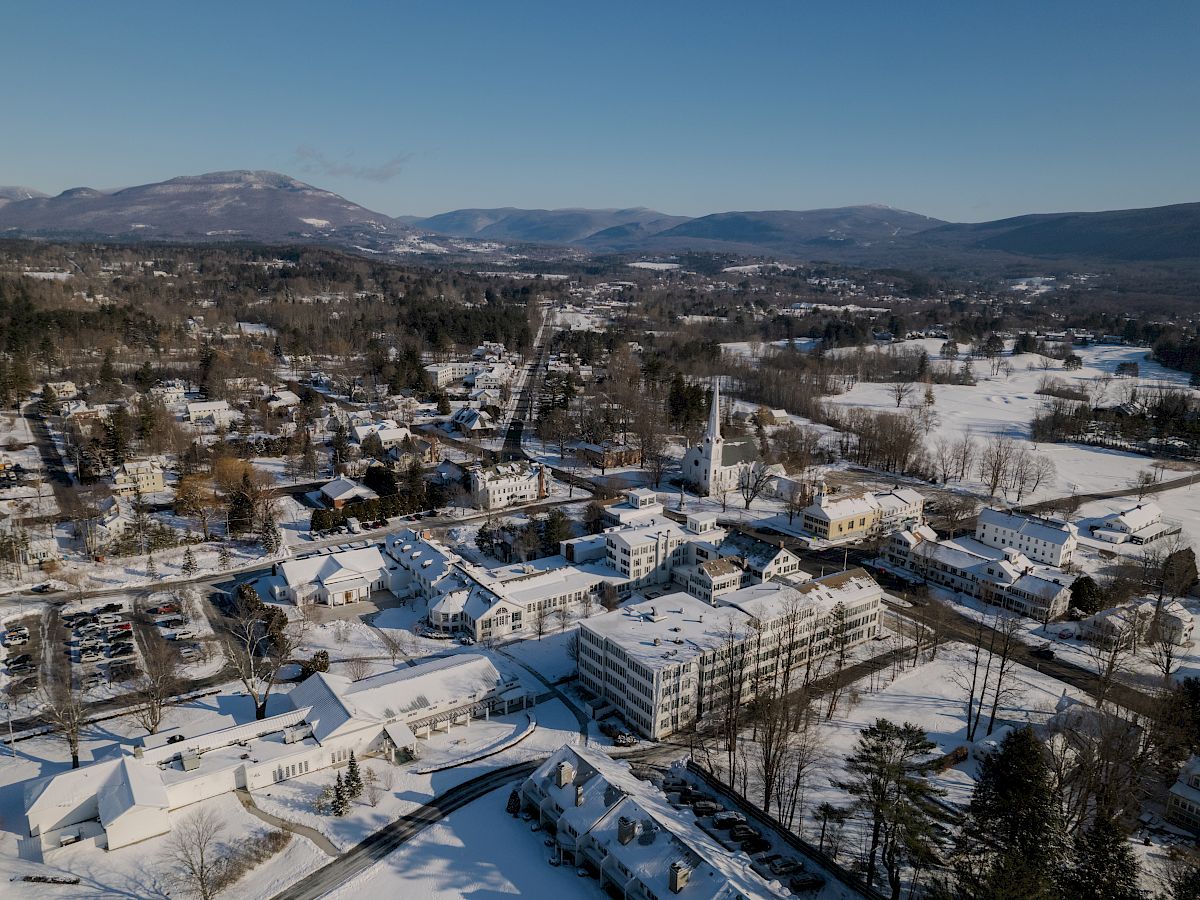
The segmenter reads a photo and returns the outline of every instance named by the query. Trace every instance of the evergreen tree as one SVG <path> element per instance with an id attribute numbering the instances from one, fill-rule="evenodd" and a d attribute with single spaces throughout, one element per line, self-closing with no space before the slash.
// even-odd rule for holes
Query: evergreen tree
<path id="1" fill-rule="evenodd" d="M 260 541 L 266 554 L 273 555 L 279 551 L 281 543 L 278 529 L 274 522 L 268 520 L 263 522 L 262 526 L 259 533 Z"/>
<path id="2" fill-rule="evenodd" d="M 1091 825 L 1077 835 L 1074 845 L 1074 857 L 1064 869 L 1060 886 L 1062 900 L 1144 900 L 1146 895 L 1138 886 L 1139 866 L 1126 834 L 1115 819 L 1101 811 Z"/>
<path id="3" fill-rule="evenodd" d="M 222 571 L 228 570 L 232 564 L 232 556 L 228 546 L 223 543 L 219 546 L 218 557 L 218 565 Z"/>
<path id="4" fill-rule="evenodd" d="M 157 382 L 157 377 L 148 359 L 143 364 L 135 375 L 135 383 L 140 391 L 144 393 L 149 391 Z"/>
<path id="5" fill-rule="evenodd" d="M 506 812 L 515 818 L 519 814 L 521 805 L 518 791 L 515 789 L 511 791 L 506 804 Z"/>
<path id="6" fill-rule="evenodd" d="M 1090 575 L 1083 575 L 1075 580 L 1070 586 L 1071 600 L 1071 605 L 1087 615 L 1095 614 L 1105 607 L 1105 593 Z"/>
<path id="7" fill-rule="evenodd" d="M 448 395 L 444 392 L 439 392 L 437 399 L 437 411 L 439 415 L 449 415 L 452 411 Z"/>
<path id="8" fill-rule="evenodd" d="M 1050 900 L 1058 895 L 1054 877 L 1060 865 L 1065 840 L 1044 747 L 1030 727 L 1008 733 L 997 752 L 984 759 L 962 832 L 958 870 L 960 890 L 966 897 L 994 900 Z"/>
<path id="9" fill-rule="evenodd" d="M 363 790 L 363 784 L 355 753 L 351 750 L 346 775 L 344 782 L 344 788 L 347 798 L 351 800 L 356 799 L 360 796 Z"/>
<path id="10" fill-rule="evenodd" d="M 120 387 L 120 381 L 115 371 L 112 354 L 112 350 L 106 350 L 98 375 L 98 381 L 101 387 L 107 391 L 113 391 Z"/>
<path id="11" fill-rule="evenodd" d="M 572 535 L 571 523 L 561 509 L 556 508 L 551 510 L 546 519 L 543 537 L 544 544 L 551 554 L 557 553 L 561 541 L 569 539 Z"/>
<path id="12" fill-rule="evenodd" d="M 158 572 L 152 553 L 147 555 L 146 570 L 146 576 L 151 580 L 158 580 Z"/>
<path id="13" fill-rule="evenodd" d="M 183 558 L 181 570 L 183 574 L 189 576 L 195 574 L 198 568 L 192 549 L 190 545 L 186 550 Z"/>
<path id="14" fill-rule="evenodd" d="M 58 398 L 56 392 L 48 383 L 44 387 L 39 401 L 38 410 L 42 416 L 50 416 L 55 414 L 58 404 Z"/>
<path id="15" fill-rule="evenodd" d="M 349 803 L 341 773 L 339 772 L 335 780 L 333 801 L 331 805 L 331 811 L 333 815 L 341 817 L 347 814 L 349 810 Z"/>
<path id="16" fill-rule="evenodd" d="M 230 534 L 241 534 L 249 531 L 253 528 L 254 512 L 254 492 L 249 472 L 244 472 L 240 488 L 231 492 L 229 498 L 228 522 Z"/>

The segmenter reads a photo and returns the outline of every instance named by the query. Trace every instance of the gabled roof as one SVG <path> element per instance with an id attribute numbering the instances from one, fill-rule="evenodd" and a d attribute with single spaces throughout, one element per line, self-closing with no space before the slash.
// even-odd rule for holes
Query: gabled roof
<path id="1" fill-rule="evenodd" d="M 169 809 L 167 793 L 157 769 L 137 760 L 124 757 L 119 763 L 97 795 L 101 823 L 106 827 L 124 814 L 137 808 Z"/>

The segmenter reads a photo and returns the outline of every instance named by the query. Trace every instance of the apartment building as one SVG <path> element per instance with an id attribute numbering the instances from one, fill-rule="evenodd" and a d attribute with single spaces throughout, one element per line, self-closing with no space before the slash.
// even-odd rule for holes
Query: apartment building
<path id="1" fill-rule="evenodd" d="M 883 590 L 863 569 L 853 569 L 800 584 L 765 582 L 723 594 L 711 604 L 686 593 L 675 593 L 581 621 L 578 665 L 580 684 L 595 697 L 594 704 L 614 709 L 634 729 L 649 739 L 659 740 L 711 714 L 736 689 L 741 703 L 753 701 L 757 685 L 776 683 L 788 668 L 794 669 L 832 651 L 833 619 L 845 620 L 850 647 L 861 643 L 876 634 Z"/>
<path id="2" fill-rule="evenodd" d="M 470 474 L 471 490 L 476 506 L 484 510 L 499 509 L 544 498 L 547 494 L 548 473 L 543 465 L 524 462 L 511 462 L 485 468 L 478 466 L 472 468 Z"/>
<path id="3" fill-rule="evenodd" d="M 987 507 L 980 512 L 977 521 L 975 537 L 980 543 L 999 548 L 1013 548 L 1036 562 L 1060 568 L 1070 563 L 1077 544 L 1078 533 L 1075 525 L 1062 520 L 1028 515 Z"/>
<path id="4" fill-rule="evenodd" d="M 114 495 L 118 497 L 130 497 L 138 494 L 147 495 L 164 491 L 166 488 L 163 469 L 160 460 L 132 460 L 125 463 L 114 471 L 111 488 Z"/>
<path id="5" fill-rule="evenodd" d="M 802 523 L 805 531 L 823 540 L 848 541 L 862 539 L 876 533 L 886 533 L 919 524 L 923 519 L 924 497 L 915 490 L 898 488 L 884 492 L 864 492 L 840 495 L 831 494 L 823 481 L 818 483 L 813 502 L 802 511 Z"/>

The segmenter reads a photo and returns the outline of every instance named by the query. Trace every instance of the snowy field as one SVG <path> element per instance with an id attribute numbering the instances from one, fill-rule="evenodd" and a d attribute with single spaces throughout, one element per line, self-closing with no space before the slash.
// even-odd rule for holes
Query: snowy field
<path id="1" fill-rule="evenodd" d="M 1069 494 L 1106 491 L 1127 485 L 1139 470 L 1148 468 L 1152 459 L 1142 455 L 1083 445 L 1035 443 L 1029 439 L 1030 423 L 1046 399 L 1035 393 L 1043 377 L 1050 376 L 1078 389 L 1093 389 L 1097 379 L 1112 375 L 1120 362 L 1137 362 L 1142 376 L 1137 379 L 1114 379 L 1109 387 L 1107 402 L 1116 403 L 1122 386 L 1136 383 L 1141 388 L 1164 384 L 1187 388 L 1188 374 L 1169 370 L 1145 358 L 1146 348 L 1115 346 L 1095 346 L 1075 349 L 1083 361 L 1083 368 L 1067 373 L 1056 360 L 1052 369 L 1042 370 L 1039 356 L 1030 354 L 1010 358 L 1014 374 L 991 376 L 988 360 L 973 360 L 977 385 L 933 384 L 935 422 L 925 439 L 928 448 L 942 440 L 954 441 L 969 433 L 980 442 L 1006 435 L 1036 453 L 1048 455 L 1056 465 L 1057 475 L 1042 485 L 1036 494 L 1022 498 L 1024 502 Z M 861 407 L 884 412 L 896 412 L 896 403 L 887 383 L 859 382 L 846 392 L 828 399 L 831 404 Z M 942 342 L 939 338 L 901 343 L 900 348 L 924 348 L 936 363 Z M 979 483 L 965 482 L 963 486 L 982 490 Z M 910 402 L 922 402 L 915 390 Z"/>

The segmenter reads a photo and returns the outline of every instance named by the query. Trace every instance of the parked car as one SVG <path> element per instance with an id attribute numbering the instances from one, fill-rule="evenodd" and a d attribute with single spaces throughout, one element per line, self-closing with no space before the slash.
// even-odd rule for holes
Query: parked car
<path id="1" fill-rule="evenodd" d="M 7 664 L 10 668 L 15 665 L 19 665 L 32 662 L 32 656 L 26 652 L 9 658 Z"/>
<path id="2" fill-rule="evenodd" d="M 134 649 L 132 645 L 128 644 L 121 644 L 115 645 L 109 650 L 112 657 L 121 657 L 133 655 Z"/>
<path id="3" fill-rule="evenodd" d="M 116 613 L 106 612 L 98 616 L 98 624 L 103 625 L 114 625 L 119 623 L 122 621 L 122 617 Z"/>
<path id="4" fill-rule="evenodd" d="M 1053 660 L 1055 657 L 1055 652 L 1048 646 L 1043 646 L 1033 650 L 1031 655 L 1036 658 L 1046 660 Z"/>
<path id="5" fill-rule="evenodd" d="M 20 646 L 28 643 L 29 639 L 28 634 L 14 634 L 10 632 L 6 637 L 5 642 L 6 646 Z"/>
<path id="6" fill-rule="evenodd" d="M 822 876 L 812 872 L 805 871 L 792 877 L 789 882 L 789 888 L 795 893 L 800 893 L 818 890 L 825 885 L 825 880 Z"/>
<path id="7" fill-rule="evenodd" d="M 778 876 L 789 875 L 799 872 L 804 868 L 803 862 L 791 859 L 778 859 L 768 863 L 769 868 L 773 874 Z"/>
<path id="8" fill-rule="evenodd" d="M 31 589 L 32 592 L 40 594 L 49 592 L 52 590 L 52 586 L 48 581 L 34 586 Z"/>
<path id="9" fill-rule="evenodd" d="M 111 602 L 100 607 L 100 611 L 106 613 L 112 613 L 121 612 L 123 609 L 123 604 L 116 602 Z"/>
<path id="10" fill-rule="evenodd" d="M 637 738 L 632 734 L 624 732 L 617 735 L 613 742 L 618 746 L 634 746 L 637 742 Z"/>
<path id="11" fill-rule="evenodd" d="M 84 650 L 80 655 L 80 661 L 84 663 L 95 662 L 102 660 L 102 655 L 97 651 L 89 649 L 90 650 Z"/>
<path id="12" fill-rule="evenodd" d="M 772 848 L 770 841 L 762 837 L 751 837 L 742 842 L 740 846 L 742 850 L 751 855 L 764 852 Z"/>
<path id="13" fill-rule="evenodd" d="M 186 646 L 180 649 L 180 655 L 185 659 L 193 659 L 199 655 L 199 651 L 190 646 Z"/>
<path id="14" fill-rule="evenodd" d="M 161 604 L 161 605 L 151 608 L 148 612 L 153 615 L 164 615 L 177 614 L 180 612 L 179 607 L 175 604 Z"/>
<path id="15" fill-rule="evenodd" d="M 82 682 L 84 688 L 90 688 L 100 686 L 105 683 L 105 679 L 100 674 L 96 673 L 88 676 Z"/>
<path id="16" fill-rule="evenodd" d="M 727 829 L 739 824 L 745 824 L 746 820 L 744 815 L 736 811 L 723 811 L 716 813 L 713 817 L 713 823 L 715 827 L 722 829 Z"/>
<path id="17" fill-rule="evenodd" d="M 17 676 L 29 675 L 35 673 L 35 668 L 30 664 L 26 663 L 21 665 L 10 666 L 8 670 L 10 675 Z"/>
<path id="18" fill-rule="evenodd" d="M 196 636 L 194 632 L 188 629 L 184 629 L 173 632 L 170 636 L 170 639 L 174 641 L 184 640 L 188 640 L 192 639 Z"/>
<path id="19" fill-rule="evenodd" d="M 693 810 L 696 815 L 701 817 L 714 815 L 721 809 L 714 801 L 701 800 L 696 802 L 692 806 Z"/>
<path id="20" fill-rule="evenodd" d="M 737 841 L 744 841 L 756 837 L 761 837 L 761 832 L 757 829 L 747 824 L 743 823 L 732 827 L 730 831 L 731 838 Z"/>
<path id="21" fill-rule="evenodd" d="M 110 635 L 125 634 L 131 633 L 133 627 L 132 623 L 127 622 L 123 622 L 115 625 L 111 625 L 105 629 L 106 633 Z"/>
<path id="22" fill-rule="evenodd" d="M 36 675 L 35 676 L 23 678 L 22 680 L 14 684 L 13 689 L 16 693 L 21 694 L 32 692 L 38 688 L 41 683 Z"/>
<path id="23" fill-rule="evenodd" d="M 181 627 L 186 624 L 186 620 L 179 616 L 169 616 L 154 620 L 157 627 L 169 629 Z"/>

